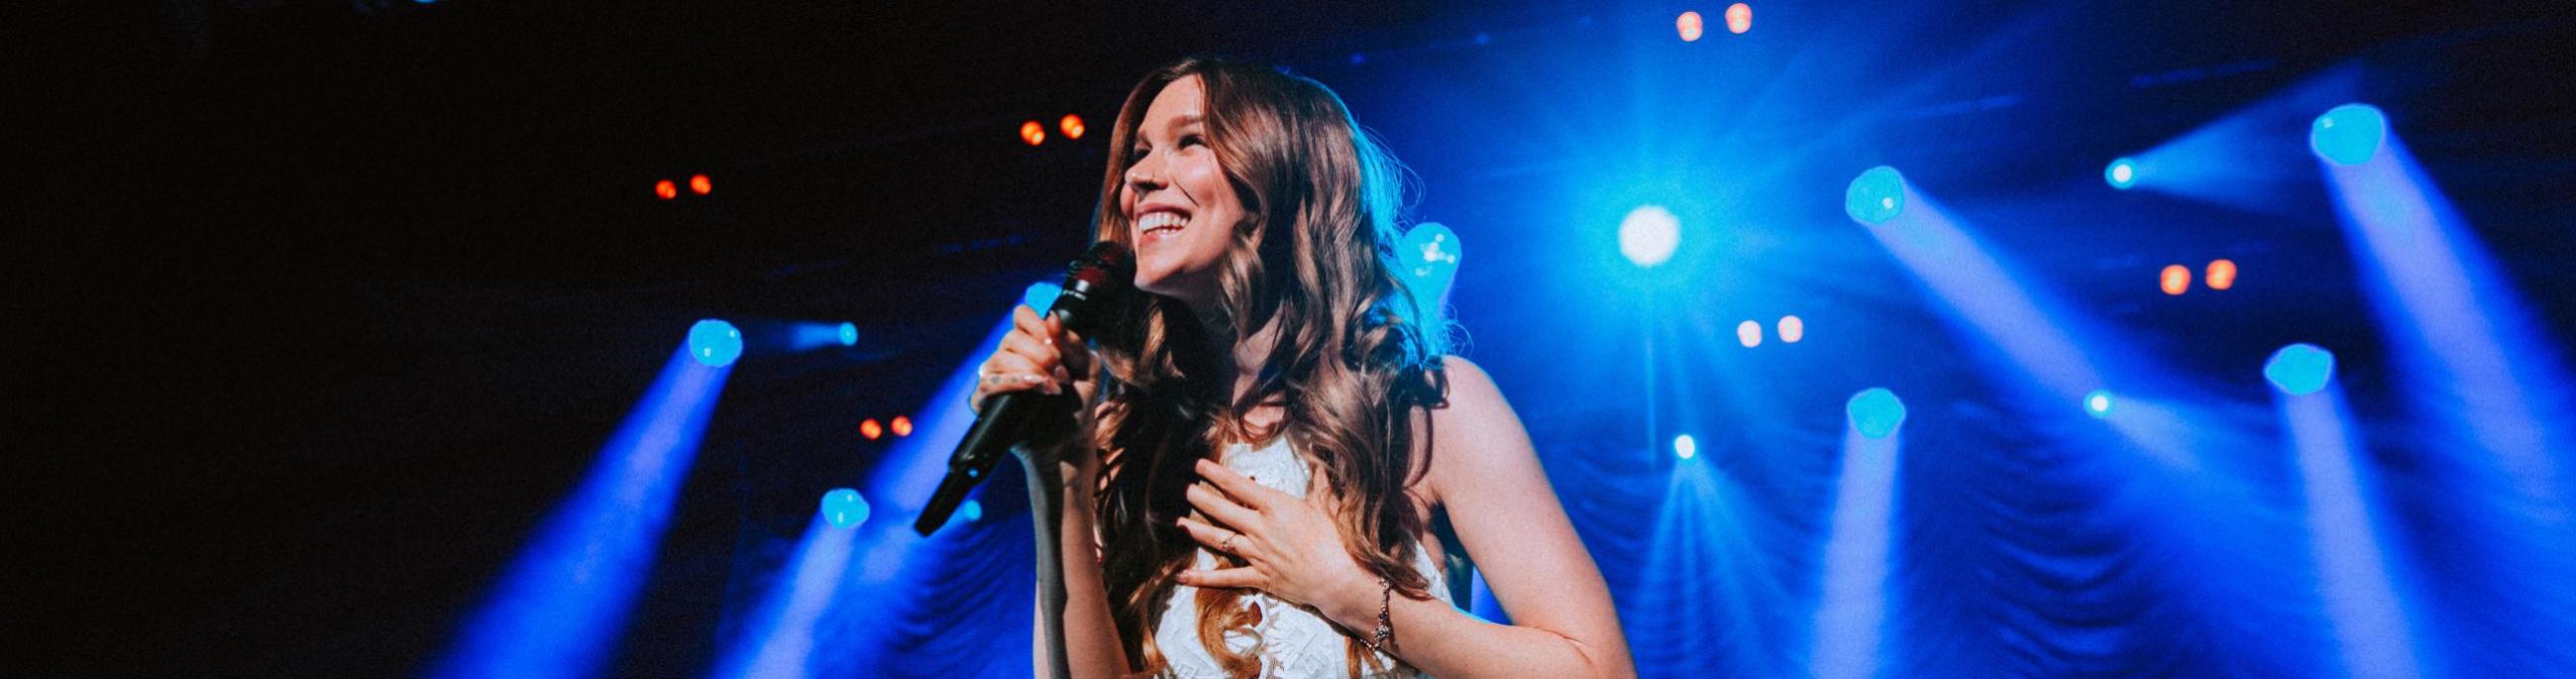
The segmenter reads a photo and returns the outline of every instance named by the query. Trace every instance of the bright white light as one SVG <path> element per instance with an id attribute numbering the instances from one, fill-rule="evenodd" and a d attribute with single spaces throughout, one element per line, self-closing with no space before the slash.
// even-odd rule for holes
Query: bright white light
<path id="1" fill-rule="evenodd" d="M 1804 329 L 1803 319 L 1792 314 L 1781 318 L 1778 322 L 1778 336 L 1783 343 L 1797 343 L 1803 339 Z"/>
<path id="2" fill-rule="evenodd" d="M 1690 435 L 1684 434 L 1676 437 L 1673 442 L 1674 451 L 1679 459 L 1687 460 L 1696 457 L 1696 446 L 1695 439 Z"/>
<path id="3" fill-rule="evenodd" d="M 1737 334 L 1740 344 L 1748 349 L 1762 344 L 1763 330 L 1762 325 L 1757 321 L 1747 320 L 1740 323 L 1737 328 Z"/>
<path id="4" fill-rule="evenodd" d="M 1638 266 L 1650 268 L 1666 262 L 1677 248 L 1679 226 L 1677 217 L 1667 209 L 1657 205 L 1646 205 L 1633 209 L 1623 220 L 1618 231 L 1621 253 Z"/>

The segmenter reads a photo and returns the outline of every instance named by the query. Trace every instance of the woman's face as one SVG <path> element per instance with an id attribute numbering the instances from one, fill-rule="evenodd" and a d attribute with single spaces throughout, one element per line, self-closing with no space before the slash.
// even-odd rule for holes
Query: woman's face
<path id="1" fill-rule="evenodd" d="M 1246 212 L 1206 140 L 1205 91 L 1201 78 L 1194 75 L 1171 82 L 1154 97 L 1133 137 L 1132 162 L 1126 171 L 1118 203 L 1129 222 L 1129 237 L 1136 249 L 1136 288 L 1175 299 L 1203 310 L 1218 297 L 1219 268 L 1234 231 Z"/>

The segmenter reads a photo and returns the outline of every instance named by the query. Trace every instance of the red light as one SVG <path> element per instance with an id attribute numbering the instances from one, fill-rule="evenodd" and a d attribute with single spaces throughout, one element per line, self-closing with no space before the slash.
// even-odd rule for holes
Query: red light
<path id="1" fill-rule="evenodd" d="M 1729 32 L 1736 34 L 1743 34 L 1749 31 L 1752 21 L 1752 11 L 1748 4 L 1739 2 L 1732 5 L 1725 11 L 1725 19 Z"/>
<path id="2" fill-rule="evenodd" d="M 1081 138 L 1086 130 L 1083 119 L 1079 115 L 1068 114 L 1059 120 L 1059 128 L 1068 140 L 1077 140 Z"/>
<path id="3" fill-rule="evenodd" d="M 1034 146 L 1038 145 L 1044 141 L 1046 134 L 1045 128 L 1037 121 L 1031 120 L 1023 123 L 1020 129 L 1020 136 L 1025 143 Z"/>
<path id="4" fill-rule="evenodd" d="M 665 179 L 655 182 L 653 189 L 655 194 L 659 199 L 668 200 L 675 199 L 679 192 L 677 186 L 673 181 Z"/>
<path id="5" fill-rule="evenodd" d="M 900 437 L 905 437 L 910 435 L 913 431 L 912 423 L 907 416 L 896 416 L 890 422 L 891 430 L 894 435 Z"/>
<path id="6" fill-rule="evenodd" d="M 2178 296 L 2184 294 L 2190 287 L 2192 272 L 2189 268 L 2179 264 L 2174 264 L 2164 268 L 2161 273 L 2160 286 L 2164 293 L 2171 296 Z"/>
<path id="7" fill-rule="evenodd" d="M 2213 261 L 2207 266 L 2206 281 L 2208 287 L 2214 290 L 2226 290 L 2231 288 L 2237 273 L 2237 265 L 2229 259 L 2219 259 Z"/>
<path id="8" fill-rule="evenodd" d="M 860 425 L 860 432 L 864 438 L 874 441 L 880 438 L 884 432 L 883 427 L 877 419 L 870 418 L 863 421 Z"/>
<path id="9" fill-rule="evenodd" d="M 704 174 L 696 174 L 689 179 L 689 187 L 692 192 L 698 195 L 707 195 L 711 193 L 712 187 L 711 178 Z"/>
<path id="10" fill-rule="evenodd" d="M 1686 42 L 1693 42 L 1701 38 L 1704 30 L 1704 21 L 1701 15 L 1694 11 L 1686 11 L 1677 18 L 1676 25 L 1680 38 Z"/>

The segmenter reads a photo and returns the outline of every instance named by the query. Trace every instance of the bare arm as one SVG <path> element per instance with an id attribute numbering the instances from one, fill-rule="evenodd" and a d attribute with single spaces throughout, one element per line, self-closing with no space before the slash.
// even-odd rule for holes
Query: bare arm
<path id="1" fill-rule="evenodd" d="M 1060 541 L 1061 566 L 1067 598 L 1064 623 L 1071 677 L 1119 677 L 1128 674 L 1129 664 L 1117 635 L 1105 588 L 1094 506 L 1096 481 L 1101 465 L 1088 437 L 1093 418 L 1085 418 L 1069 439 L 1055 443 L 1063 481 Z M 1059 392 L 1069 387 L 1087 404 L 1093 391 L 1091 380 L 1092 353 L 1079 337 L 1065 330 L 1057 319 L 1042 317 L 1028 306 L 1014 308 L 1014 329 L 981 367 L 975 401 L 1009 391 Z M 1044 620 L 1033 619 L 1033 653 L 1036 677 L 1052 674 Z M 1042 616 L 1047 608 L 1041 600 L 1035 610 Z"/>
<path id="2" fill-rule="evenodd" d="M 1447 510 L 1460 540 L 1477 563 L 1494 595 L 1512 614 L 1514 626 L 1491 624 L 1436 600 L 1417 601 L 1395 596 L 1388 605 L 1396 655 L 1424 672 L 1441 677 L 1562 677 L 1631 678 L 1636 674 L 1605 583 L 1550 486 L 1519 419 L 1485 373 L 1464 359 L 1451 358 L 1449 406 L 1432 412 L 1434 454 L 1427 482 Z M 1380 599 L 1373 585 L 1355 597 L 1341 597 L 1324 611 L 1339 624 L 1364 634 L 1376 628 Z"/>

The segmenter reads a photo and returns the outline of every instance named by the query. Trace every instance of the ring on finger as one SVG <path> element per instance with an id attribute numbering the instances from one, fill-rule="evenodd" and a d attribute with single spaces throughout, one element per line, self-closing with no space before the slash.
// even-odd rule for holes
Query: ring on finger
<path id="1" fill-rule="evenodd" d="M 1221 542 L 1218 550 L 1231 554 L 1235 552 L 1231 547 L 1231 543 L 1237 538 L 1241 537 L 1241 533 L 1234 533 Z"/>

